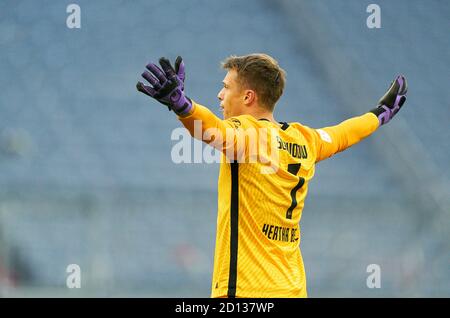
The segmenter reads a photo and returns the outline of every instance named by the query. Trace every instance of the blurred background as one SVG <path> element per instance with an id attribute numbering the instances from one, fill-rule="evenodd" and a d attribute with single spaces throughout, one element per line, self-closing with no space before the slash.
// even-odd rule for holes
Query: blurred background
<path id="1" fill-rule="evenodd" d="M 310 297 L 450 297 L 450 88 L 450 1 L 393 1 L 199 0 L 159 0 L 0 1 L 0 297 L 209 297 L 216 227 L 218 164 L 174 164 L 171 160 L 171 130 L 181 126 L 174 114 L 134 89 L 147 62 L 165 56 L 173 60 L 178 54 L 184 57 L 187 72 L 186 87 L 188 95 L 220 115 L 217 97 L 225 73 L 219 63 L 228 56 L 262 52 L 272 55 L 287 72 L 287 86 L 275 112 L 277 120 L 302 123 L 317 128 L 336 124 L 372 109 L 397 74 L 405 74 L 409 83 L 408 102 L 395 119 L 357 146 L 317 165 L 316 176 L 311 183 L 301 222 L 303 255 Z M 371 290 L 366 286 L 367 266 L 375 263 L 381 268 L 381 288 Z M 67 8 L 73 2 L 81 7 L 81 28 L 67 28 Z M 81 266 L 81 289 L 67 289 L 68 264 Z M 381 7 L 381 28 L 368 28 L 366 22 L 371 13 L 365 10 L 373 2 Z"/>

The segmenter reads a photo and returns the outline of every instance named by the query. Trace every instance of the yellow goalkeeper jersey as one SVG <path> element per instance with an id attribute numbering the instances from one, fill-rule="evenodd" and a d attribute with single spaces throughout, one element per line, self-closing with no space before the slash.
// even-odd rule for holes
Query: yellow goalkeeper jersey
<path id="1" fill-rule="evenodd" d="M 213 275 L 211 297 L 265 297 L 269 298 L 300 297 L 307 297 L 306 276 L 300 248 L 301 236 L 300 221 L 308 188 L 308 184 L 314 175 L 316 163 L 346 149 L 372 133 L 378 128 L 378 119 L 372 112 L 347 120 L 336 126 L 314 129 L 298 123 L 282 123 L 278 125 L 266 120 L 244 115 L 221 120 L 205 107 L 194 102 L 193 111 L 186 117 L 178 117 L 193 136 L 210 144 L 223 152 L 218 183 L 218 211 Z M 258 153 L 264 147 L 256 147 L 257 154 L 261 156 L 261 160 L 250 160 L 250 150 L 255 140 L 274 146 Z M 250 134 L 246 135 L 239 144 L 239 134 L 249 129 L 269 135 L 268 140 L 259 138 L 249 138 Z M 233 142 L 225 142 L 231 132 L 237 133 L 232 138 Z M 243 155 L 238 158 L 238 153 L 243 150 Z M 222 139 L 216 136 L 222 134 Z"/>

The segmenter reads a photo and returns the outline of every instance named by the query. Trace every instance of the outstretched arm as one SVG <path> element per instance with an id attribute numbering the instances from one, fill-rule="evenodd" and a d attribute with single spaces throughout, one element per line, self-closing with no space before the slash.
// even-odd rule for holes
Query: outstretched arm
<path id="1" fill-rule="evenodd" d="M 142 77 L 148 81 L 151 85 L 144 85 L 141 81 L 136 84 L 137 90 L 155 99 L 166 106 L 180 116 L 187 116 L 192 110 L 193 106 L 191 101 L 184 93 L 185 67 L 181 57 L 178 56 L 175 63 L 175 70 L 172 66 L 167 58 L 162 57 L 159 61 L 162 69 L 155 64 L 150 62 L 146 66 L 147 70 L 142 73 Z"/>
<path id="2" fill-rule="evenodd" d="M 374 132 L 378 127 L 387 123 L 394 117 L 403 105 L 406 99 L 407 87 L 407 83 L 404 76 L 398 76 L 391 84 L 388 90 L 385 94 L 379 101 L 376 107 L 364 115 L 349 119 L 343 122 L 338 125 L 314 130 L 317 152 L 317 157 L 316 162 L 323 160 L 354 145 Z"/>
<path id="3" fill-rule="evenodd" d="M 153 63 L 149 63 L 146 67 L 148 71 L 142 72 L 142 77 L 148 81 L 151 85 L 145 85 L 141 82 L 136 83 L 137 90 L 155 99 L 166 106 L 177 114 L 179 119 L 188 130 L 192 136 L 207 143 L 221 151 L 229 157 L 233 157 L 245 147 L 245 142 L 240 142 L 238 126 L 245 125 L 245 117 L 240 120 L 233 118 L 226 120 L 222 120 L 219 118 L 207 108 L 196 103 L 186 96 L 184 90 L 185 68 L 181 57 L 177 57 L 174 69 L 168 59 L 163 57 L 159 61 L 161 68 Z"/>

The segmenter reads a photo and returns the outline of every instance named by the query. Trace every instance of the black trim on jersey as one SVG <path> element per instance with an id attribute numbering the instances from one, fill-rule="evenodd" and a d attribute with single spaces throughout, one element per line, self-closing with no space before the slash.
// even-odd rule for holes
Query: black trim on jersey
<path id="1" fill-rule="evenodd" d="M 286 130 L 289 126 L 290 125 L 286 122 L 281 122 L 279 123 L 283 125 L 282 126 L 281 129 L 284 130 Z"/>
<path id="2" fill-rule="evenodd" d="M 282 125 L 281 128 L 282 130 L 286 130 L 289 126 L 290 125 L 286 122 L 280 122 L 278 123 Z M 265 118 L 260 118 L 262 119 L 258 119 L 259 122 L 259 120 L 266 121 L 270 122 L 271 121 Z"/>
<path id="3" fill-rule="evenodd" d="M 298 175 L 297 174 L 300 169 L 301 165 L 301 163 L 297 163 L 293 164 L 288 164 L 288 172 L 289 172 L 294 175 Z"/>
<path id="4" fill-rule="evenodd" d="M 235 298 L 236 294 L 237 274 L 238 241 L 238 227 L 239 205 L 239 185 L 238 181 L 239 171 L 239 165 L 236 160 L 231 163 L 231 195 L 230 218 L 230 265 L 229 270 L 228 293 L 228 298 Z"/>
<path id="5" fill-rule="evenodd" d="M 292 189 L 290 193 L 292 202 L 286 213 L 286 218 L 288 219 L 292 219 L 292 213 L 293 211 L 297 206 L 296 194 L 298 190 L 302 187 L 305 182 L 305 179 L 301 177 L 300 176 L 299 181 L 296 186 Z"/>

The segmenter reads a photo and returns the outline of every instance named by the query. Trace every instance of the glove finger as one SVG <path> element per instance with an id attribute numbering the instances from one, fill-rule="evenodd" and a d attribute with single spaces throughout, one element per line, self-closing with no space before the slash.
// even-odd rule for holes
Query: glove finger
<path id="1" fill-rule="evenodd" d="M 397 95 L 401 86 L 400 85 L 399 77 L 397 77 L 392 83 L 389 90 L 390 93 L 395 93 L 393 94 Z"/>
<path id="2" fill-rule="evenodd" d="M 403 76 L 399 75 L 400 76 L 397 76 L 396 80 L 395 80 L 398 85 L 398 89 L 397 93 L 400 94 L 401 94 L 401 91 L 403 87 L 404 80 Z"/>
<path id="3" fill-rule="evenodd" d="M 176 58 L 175 65 L 175 71 L 178 75 L 180 64 L 182 63 L 182 59 L 181 56 L 179 56 Z"/>
<path id="4" fill-rule="evenodd" d="M 406 97 L 402 96 L 399 99 L 398 103 L 398 107 L 395 107 L 392 112 L 391 118 L 395 116 L 400 110 L 406 99 Z"/>
<path id="5" fill-rule="evenodd" d="M 405 95 L 407 92 L 407 82 L 406 78 L 402 75 L 400 75 L 397 80 L 399 81 L 400 85 L 400 89 L 399 94 L 401 95 Z"/>
<path id="6" fill-rule="evenodd" d="M 175 62 L 175 71 L 179 79 L 184 82 L 185 78 L 185 65 L 183 61 L 181 56 L 178 56 Z"/>
<path id="7" fill-rule="evenodd" d="M 398 81 L 395 78 L 391 83 L 388 90 L 387 91 L 382 98 L 378 101 L 378 105 L 385 105 L 390 108 L 392 108 L 393 107 L 398 93 L 399 85 Z"/>
<path id="8" fill-rule="evenodd" d="M 137 90 L 151 97 L 155 97 L 156 92 L 152 87 L 144 85 L 142 82 L 138 82 L 136 85 Z"/>
<path id="9" fill-rule="evenodd" d="M 145 71 L 140 75 L 145 79 L 156 89 L 162 88 L 161 87 L 160 82 L 149 72 L 147 71 Z"/>
<path id="10" fill-rule="evenodd" d="M 167 80 L 167 78 L 162 70 L 156 65 L 152 63 L 150 63 L 146 65 L 146 68 L 153 74 L 154 74 L 159 81 L 161 85 L 165 83 Z"/>
<path id="11" fill-rule="evenodd" d="M 172 66 L 167 58 L 163 57 L 161 58 L 160 58 L 159 62 L 162 68 L 166 75 L 169 79 L 173 79 L 176 78 L 176 73 Z"/>

